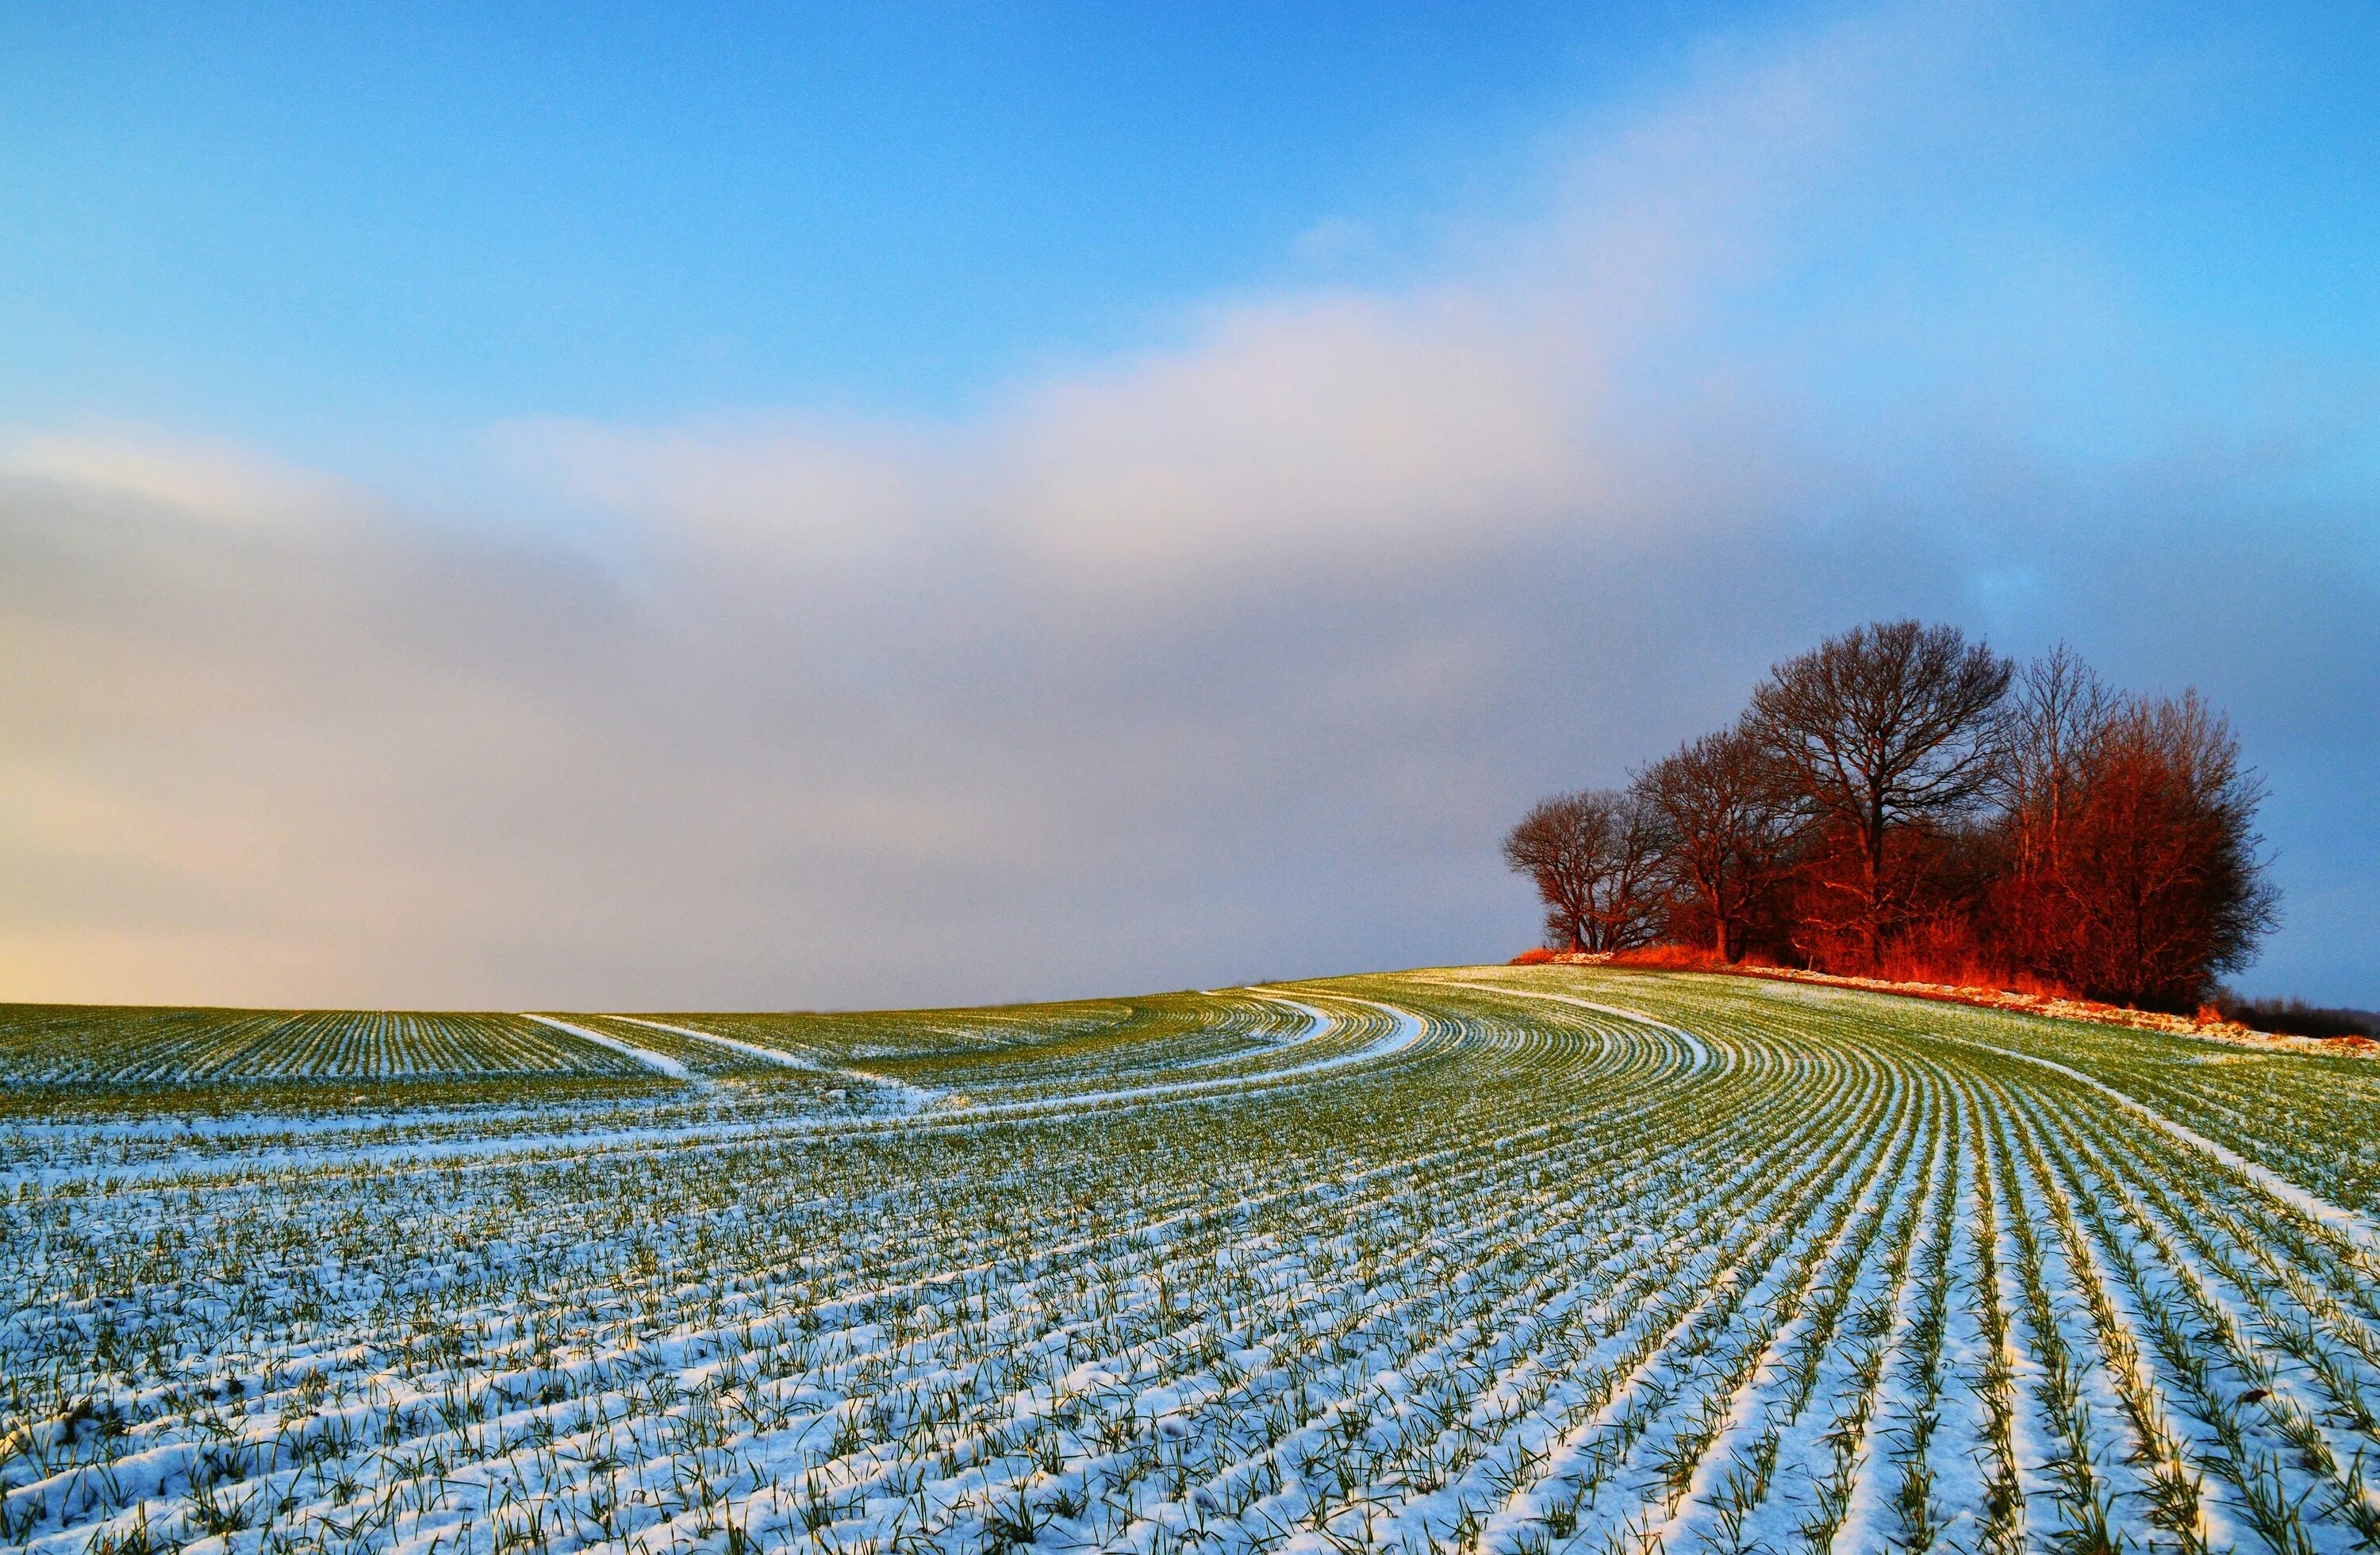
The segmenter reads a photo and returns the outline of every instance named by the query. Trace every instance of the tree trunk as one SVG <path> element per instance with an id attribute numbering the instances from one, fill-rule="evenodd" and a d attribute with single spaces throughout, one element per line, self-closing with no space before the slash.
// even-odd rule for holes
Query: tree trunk
<path id="1" fill-rule="evenodd" d="M 1885 820 L 1880 803 L 1872 811 L 1863 842 L 1864 879 L 1864 935 L 1871 972 L 1880 967 L 1884 917 L 1881 883 L 1884 874 Z"/>

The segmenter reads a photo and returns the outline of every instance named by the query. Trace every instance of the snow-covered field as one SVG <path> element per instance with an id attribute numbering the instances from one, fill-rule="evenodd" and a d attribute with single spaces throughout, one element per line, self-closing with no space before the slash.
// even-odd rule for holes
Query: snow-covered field
<path id="1" fill-rule="evenodd" d="M 1808 986 L 1593 969 L 1489 967 L 1002 1011 L 826 1016 L 394 1016 L 0 1011 L 0 1545 L 49 1550 L 811 1551 L 841 1555 L 1082 1549 L 1184 1555 L 2047 1548 L 2344 1550 L 2380 1537 L 2380 1066 Z"/>

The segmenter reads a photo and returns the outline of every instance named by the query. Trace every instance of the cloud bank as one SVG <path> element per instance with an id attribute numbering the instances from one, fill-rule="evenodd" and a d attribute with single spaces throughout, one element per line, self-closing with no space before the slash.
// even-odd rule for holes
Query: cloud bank
<path id="1" fill-rule="evenodd" d="M 2271 784 L 2292 923 L 2257 981 L 2368 1003 L 2380 852 L 2367 822 L 2380 684 L 2373 494 L 2380 380 L 2372 361 L 2267 344 L 2152 299 L 2160 281 L 2092 210 L 2090 189 L 2176 79 L 2119 70 L 2080 41 L 1991 14 L 1893 13 L 1712 52 L 1680 86 L 1556 140 L 1538 211 L 1488 230 L 1452 218 L 1437 273 L 1404 287 L 1221 298 L 1146 352 L 1027 382 L 958 422 L 869 425 L 781 407 L 644 427 L 525 417 L 488 431 L 480 508 L 427 514 L 264 455 L 148 428 L 20 428 L 0 446 L 0 995 L 128 1000 L 637 1007 L 842 1005 L 1055 996 L 1509 955 L 1532 937 L 1536 913 L 1494 856 L 1501 829 L 1541 791 L 1607 781 L 1728 716 L 1767 663 L 1857 619 L 1904 613 L 1956 621 L 2021 652 L 2066 636 L 2119 682 L 2163 690 L 2195 683 L 2231 709 Z"/>

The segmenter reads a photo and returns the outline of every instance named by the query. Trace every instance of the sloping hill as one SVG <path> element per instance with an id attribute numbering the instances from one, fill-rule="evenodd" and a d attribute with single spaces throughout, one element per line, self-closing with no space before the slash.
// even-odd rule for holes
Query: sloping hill
<path id="1" fill-rule="evenodd" d="M 2046 1548 L 2349 1551 L 2380 1537 L 2365 1464 L 2380 1460 L 2380 1065 L 1826 988 L 1689 975 L 1490 966 L 1024 1011 L 607 1020 L 603 1036 L 729 1036 L 813 1085 L 748 1087 L 732 1072 L 510 1111 L 261 1117 L 196 1127 L 63 1115 L 11 1135 L 0 1204 L 1 1541 L 46 1551 L 250 1545 L 261 1530 L 356 1550 L 1019 1550 L 1027 1546 L 1220 1555 Z"/>

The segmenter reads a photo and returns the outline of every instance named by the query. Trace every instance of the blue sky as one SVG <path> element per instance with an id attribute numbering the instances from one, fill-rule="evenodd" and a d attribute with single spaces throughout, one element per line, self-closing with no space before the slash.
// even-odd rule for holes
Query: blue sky
<path id="1" fill-rule="evenodd" d="M 2274 792 L 2265 816 L 2291 915 L 2250 986 L 2375 1005 L 2380 543 L 2380 18 L 2367 8 L 1648 6 L 1597 7 L 476 8 L 14 8 L 0 22 L 0 994 L 407 1002 L 856 1003 L 1058 994 L 1511 954 L 1534 915 L 1493 850 L 1513 810 L 1544 788 L 1609 781 L 1730 713 L 1765 664 L 1864 617 L 1949 618 L 2019 653 L 2066 637 L 2122 685 L 2205 690 L 2231 711 Z"/>
<path id="2" fill-rule="evenodd" d="M 1447 210 L 1509 200 L 1543 175 L 1544 139 L 1595 99 L 1674 69 L 1695 41 L 1673 7 L 1512 8 L 1487 24 L 1465 8 L 1135 6 L 724 9 L 662 16 L 646 7 L 412 7 L 369 16 L 298 7 L 18 14 L 6 72 L 9 333 L 28 350 L 7 388 L 12 409 L 57 402 L 96 414 L 216 415 L 268 433 L 352 443 L 354 418 L 460 427 L 518 412 L 646 418 L 784 399 L 929 414 L 971 404 L 1021 371 L 1164 335 L 1179 309 L 1233 289 L 1385 273 L 1425 261 Z M 1335 219 L 1364 230 L 1339 243 L 1298 241 Z"/>

